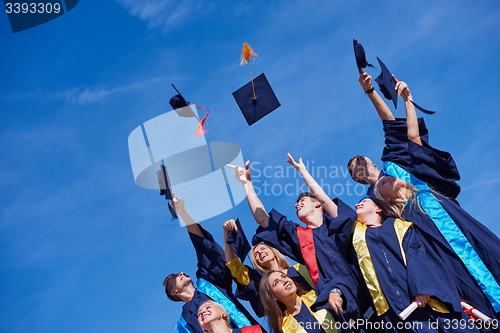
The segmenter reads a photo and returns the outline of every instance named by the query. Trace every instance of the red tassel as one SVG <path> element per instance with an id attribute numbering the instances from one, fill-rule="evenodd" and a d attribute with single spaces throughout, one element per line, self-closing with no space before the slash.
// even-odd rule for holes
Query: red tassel
<path id="1" fill-rule="evenodd" d="M 198 125 L 196 132 L 196 137 L 198 137 L 202 136 L 208 132 L 204 124 L 205 124 L 206 119 L 208 116 L 210 112 L 207 108 L 199 107 L 195 107 L 198 108 L 207 110 L 207 112 L 205 116 L 201 119 Z"/>

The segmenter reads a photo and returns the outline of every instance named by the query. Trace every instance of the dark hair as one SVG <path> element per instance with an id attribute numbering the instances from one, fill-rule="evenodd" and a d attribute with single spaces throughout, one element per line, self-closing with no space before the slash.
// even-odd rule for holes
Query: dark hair
<path id="1" fill-rule="evenodd" d="M 282 325 L 285 311 L 286 311 L 286 306 L 282 303 L 277 300 L 273 292 L 269 283 L 269 275 L 275 272 L 282 273 L 281 271 L 274 270 L 270 270 L 264 274 L 260 281 L 259 286 L 259 294 L 262 307 L 265 316 L 267 316 L 267 320 L 269 327 L 273 333 L 283 333 L 282 329 Z M 297 289 L 297 295 L 299 296 L 305 293 L 303 289 L 292 280 L 292 282 L 296 285 Z"/>
<path id="2" fill-rule="evenodd" d="M 165 278 L 163 282 L 163 286 L 165 287 L 165 292 L 168 298 L 175 302 L 179 302 L 183 300 L 179 297 L 175 295 L 171 295 L 171 291 L 175 288 L 176 279 L 179 274 L 179 273 L 176 274 L 170 274 Z"/>
<path id="3" fill-rule="evenodd" d="M 380 213 L 382 221 L 386 220 L 386 219 L 391 217 L 394 218 L 399 218 L 399 214 L 392 208 L 392 206 L 385 201 L 376 198 L 370 197 L 365 198 L 373 201 L 373 202 L 383 211 Z"/>
<path id="4" fill-rule="evenodd" d="M 366 185 L 369 183 L 364 180 L 356 180 L 355 177 L 353 169 L 351 165 L 353 160 L 357 158 L 360 155 L 357 155 L 353 157 L 348 161 L 347 166 L 348 171 L 351 176 L 352 179 L 357 182 L 361 184 Z"/>
<path id="5" fill-rule="evenodd" d="M 358 155 L 357 155 L 353 157 L 348 161 L 347 166 L 347 168 L 352 178 L 354 179 L 354 176 L 351 164 L 353 160 L 357 158 Z"/>
<path id="6" fill-rule="evenodd" d="M 310 197 L 310 198 L 315 200 L 318 201 L 317 197 L 312 193 L 310 192 L 304 192 L 300 194 L 297 200 L 297 204 L 299 202 L 301 198 L 306 197 Z"/>

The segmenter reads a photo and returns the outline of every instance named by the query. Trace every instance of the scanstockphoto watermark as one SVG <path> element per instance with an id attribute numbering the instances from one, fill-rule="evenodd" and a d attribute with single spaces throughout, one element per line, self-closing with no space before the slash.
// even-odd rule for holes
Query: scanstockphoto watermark
<path id="1" fill-rule="evenodd" d="M 264 165 L 259 162 L 251 162 L 250 167 L 253 184 L 257 195 L 262 196 L 280 196 L 284 195 L 296 197 L 302 193 L 310 191 L 297 170 L 291 165 L 284 166 L 280 165 L 273 166 L 269 165 Z M 366 194 L 366 187 L 353 181 L 346 166 L 328 165 L 321 165 L 317 164 L 313 161 L 305 161 L 304 163 L 308 171 L 329 197 L 350 196 L 360 196 Z"/>
<path id="2" fill-rule="evenodd" d="M 306 330 L 321 329 L 328 330 L 339 329 L 360 330 L 360 329 L 367 330 L 383 331 L 384 330 L 401 330 L 403 329 L 416 331 L 421 330 L 438 330 L 439 328 L 447 330 L 452 329 L 456 330 L 475 329 L 477 328 L 482 329 L 498 329 L 498 320 L 494 320 L 489 322 L 477 322 L 471 319 L 449 319 L 430 321 L 400 321 L 395 323 L 388 321 L 375 321 L 373 322 L 366 319 L 349 320 L 350 321 L 340 322 L 332 320 L 325 320 L 321 323 L 317 322 L 299 322 L 295 321 L 290 324 L 290 328 L 297 330 L 299 325 Z"/>
<path id="3" fill-rule="evenodd" d="M 79 0 L 55 0 L 17 1 L 10 1 L 4 0 L 5 10 L 11 26 L 12 32 L 14 33 L 35 27 L 48 22 L 68 13 L 71 10 L 78 4 Z"/>

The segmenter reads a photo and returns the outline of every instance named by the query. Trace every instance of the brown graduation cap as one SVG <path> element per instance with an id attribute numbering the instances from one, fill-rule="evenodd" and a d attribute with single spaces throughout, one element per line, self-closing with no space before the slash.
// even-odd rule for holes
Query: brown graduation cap
<path id="1" fill-rule="evenodd" d="M 265 116 L 273 111 L 281 105 L 276 96 L 265 75 L 263 73 L 234 92 L 233 95 L 249 126 L 253 124 Z M 255 92 L 255 99 L 254 96 L 254 90 Z"/>

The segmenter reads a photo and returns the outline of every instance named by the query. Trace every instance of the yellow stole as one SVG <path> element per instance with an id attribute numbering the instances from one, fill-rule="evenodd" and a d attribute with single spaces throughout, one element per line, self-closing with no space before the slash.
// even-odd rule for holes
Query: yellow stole
<path id="1" fill-rule="evenodd" d="M 367 246 L 365 237 L 367 227 L 363 224 L 356 222 L 353 238 L 353 245 L 357 255 L 358 261 L 363 277 L 368 288 L 378 315 L 382 315 L 389 309 L 389 305 L 383 293 Z M 414 224 L 400 219 L 395 219 L 394 223 L 394 227 L 403 259 L 406 266 L 406 257 L 402 247 L 403 238 L 408 229 Z M 430 298 L 428 304 L 435 311 L 443 313 L 449 313 L 449 311 L 445 305 L 439 300 Z"/>
<path id="2" fill-rule="evenodd" d="M 320 325 L 326 333 L 337 333 L 337 330 L 335 326 L 335 321 L 329 310 L 323 309 L 316 312 L 311 312 L 314 317 L 319 323 L 315 325 Z M 285 333 L 308 333 L 291 314 L 287 310 L 284 315 L 282 326 L 282 331 Z M 309 310 L 312 304 L 316 301 L 317 297 L 313 289 L 307 293 L 299 297 L 305 304 Z"/>
<path id="3" fill-rule="evenodd" d="M 295 264 L 297 265 L 293 265 L 293 266 L 297 271 L 308 283 L 311 287 L 312 288 L 314 288 L 314 284 L 305 265 L 299 264 Z"/>
<path id="4" fill-rule="evenodd" d="M 251 281 L 250 276 L 250 271 L 249 267 L 248 267 L 242 263 L 238 257 L 237 257 L 230 261 L 231 262 L 226 263 L 226 265 L 230 270 L 232 275 L 235 279 L 237 283 L 244 286 L 248 285 Z"/>

